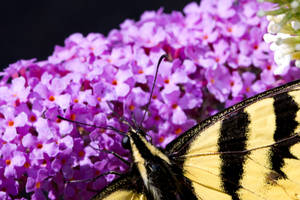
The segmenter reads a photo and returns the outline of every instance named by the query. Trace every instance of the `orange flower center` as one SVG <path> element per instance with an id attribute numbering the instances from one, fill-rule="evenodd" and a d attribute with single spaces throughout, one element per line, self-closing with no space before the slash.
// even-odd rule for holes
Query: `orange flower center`
<path id="1" fill-rule="evenodd" d="M 101 171 L 100 170 L 96 170 L 95 175 L 97 176 L 101 174 Z"/>
<path id="2" fill-rule="evenodd" d="M 117 83 L 118 85 L 117 80 L 113 80 L 112 83 L 113 85 L 117 85 Z"/>
<path id="3" fill-rule="evenodd" d="M 56 121 L 58 123 L 60 123 L 62 120 L 59 118 L 57 118 Z"/>
<path id="4" fill-rule="evenodd" d="M 5 160 L 6 165 L 10 165 L 11 164 L 11 160 L 7 159 L 8 160 Z"/>
<path id="5" fill-rule="evenodd" d="M 20 100 L 18 98 L 16 101 L 15 99 L 14 106 L 16 107 L 20 105 Z"/>
<path id="6" fill-rule="evenodd" d="M 130 105 L 129 108 L 132 112 L 135 108 L 135 106 L 134 105 Z"/>
<path id="7" fill-rule="evenodd" d="M 159 121 L 160 120 L 160 116 L 156 115 L 154 118 L 154 120 Z"/>
<path id="8" fill-rule="evenodd" d="M 41 187 L 41 183 L 39 182 L 37 182 L 35 186 L 37 187 L 35 188 L 40 188 Z"/>
<path id="9" fill-rule="evenodd" d="M 34 122 L 38 119 L 33 115 L 29 117 L 31 118 L 29 120 L 32 122 Z"/>
<path id="10" fill-rule="evenodd" d="M 179 106 L 177 104 L 172 104 L 172 109 L 175 109 Z"/>
<path id="11" fill-rule="evenodd" d="M 175 131 L 176 136 L 177 135 L 181 133 L 182 133 L 182 129 L 181 128 L 177 128 Z"/>
<path id="12" fill-rule="evenodd" d="M 165 138 L 162 136 L 160 137 L 159 137 L 158 141 L 159 139 L 159 143 L 162 143 L 163 142 Z"/>
<path id="13" fill-rule="evenodd" d="M 14 125 L 14 121 L 8 121 L 8 126 L 13 126 Z"/>
<path id="14" fill-rule="evenodd" d="M 78 153 L 79 157 L 84 157 L 85 153 L 84 151 L 79 151 Z"/>
<path id="15" fill-rule="evenodd" d="M 106 130 L 103 128 L 98 129 L 99 131 L 99 133 L 104 133 Z"/>
<path id="16" fill-rule="evenodd" d="M 30 163 L 26 162 L 25 161 L 24 167 L 28 169 L 30 167 Z"/>
<path id="17" fill-rule="evenodd" d="M 55 99 L 55 97 L 54 96 L 50 96 L 49 99 L 50 101 L 54 101 Z"/>
<path id="18" fill-rule="evenodd" d="M 62 164 L 64 165 L 66 162 L 67 161 L 63 158 L 61 161 Z"/>
<path id="19" fill-rule="evenodd" d="M 70 118 L 72 118 L 70 119 L 74 121 L 76 118 L 76 114 L 72 113 L 74 114 L 71 114 Z"/>

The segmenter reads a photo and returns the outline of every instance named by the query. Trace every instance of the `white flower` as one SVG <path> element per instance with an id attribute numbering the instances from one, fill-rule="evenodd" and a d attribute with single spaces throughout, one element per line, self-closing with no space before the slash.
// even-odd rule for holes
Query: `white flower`
<path id="1" fill-rule="evenodd" d="M 275 34 L 279 32 L 281 30 L 282 26 L 280 24 L 281 20 L 285 17 L 285 14 L 280 14 L 282 15 L 272 16 L 267 16 L 267 19 L 270 21 L 268 27 L 268 32 L 271 33 Z"/>
<path id="2" fill-rule="evenodd" d="M 298 0 L 294 0 L 291 4 L 291 8 L 296 9 L 299 5 L 299 1 Z"/>
<path id="3" fill-rule="evenodd" d="M 294 30 L 296 31 L 300 29 L 300 22 L 298 21 L 291 21 L 291 25 Z"/>
<path id="4" fill-rule="evenodd" d="M 300 67 L 300 60 L 296 60 L 295 63 L 295 64 L 299 69 Z"/>
<path id="5" fill-rule="evenodd" d="M 274 53 L 274 59 L 276 63 L 278 66 L 275 70 L 274 68 L 274 73 L 275 75 L 279 75 L 282 74 L 289 65 L 291 60 L 291 55 L 287 54 L 286 55 L 282 54 L 278 51 Z"/>
<path id="6" fill-rule="evenodd" d="M 290 60 L 296 60 L 295 65 L 300 68 L 300 41 L 299 43 L 300 36 L 298 32 L 300 28 L 299 12 L 300 0 L 286 1 L 279 2 L 270 0 L 271 2 L 276 4 L 277 6 L 275 10 L 267 11 L 265 12 L 269 21 L 268 28 L 268 33 L 264 35 L 264 39 L 267 43 L 271 43 L 270 48 L 274 53 L 274 59 L 278 66 L 274 71 L 275 74 L 285 73 L 285 69 L 290 65 Z M 276 13 L 281 13 L 283 14 L 276 15 Z"/>
<path id="7" fill-rule="evenodd" d="M 271 43 L 276 41 L 277 40 L 277 36 L 273 34 L 267 33 L 263 35 L 263 39 L 264 39 L 266 43 Z"/>
<path id="8" fill-rule="evenodd" d="M 270 48 L 273 52 L 274 50 L 274 59 L 276 63 L 279 66 L 274 70 L 274 74 L 279 74 L 277 75 L 284 73 L 286 68 L 289 66 L 291 59 L 291 54 L 296 51 L 296 46 L 290 43 L 286 43 L 285 40 L 293 37 L 288 34 L 282 33 L 272 34 L 268 33 L 264 35 L 264 39 L 267 43 L 271 43 Z"/>

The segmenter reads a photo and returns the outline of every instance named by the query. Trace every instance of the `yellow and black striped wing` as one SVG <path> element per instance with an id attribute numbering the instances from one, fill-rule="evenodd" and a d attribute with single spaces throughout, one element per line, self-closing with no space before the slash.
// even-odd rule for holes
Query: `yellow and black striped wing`
<path id="1" fill-rule="evenodd" d="M 184 175 L 191 180 L 192 186 L 199 199 L 206 200 L 224 200 L 228 199 L 239 200 L 248 200 L 259 199 L 263 200 L 286 199 L 300 199 L 300 125 L 300 93 L 299 89 L 300 85 L 300 80 L 292 83 L 279 87 L 256 96 L 234 106 L 206 120 L 188 131 L 167 146 L 166 151 L 171 157 L 181 165 Z"/>
<path id="2" fill-rule="evenodd" d="M 92 198 L 92 200 L 147 200 L 145 194 L 141 193 L 143 192 L 138 192 L 137 181 L 136 176 L 127 174 L 122 177 L 118 179 L 117 179 L 107 186 L 99 193 Z"/>

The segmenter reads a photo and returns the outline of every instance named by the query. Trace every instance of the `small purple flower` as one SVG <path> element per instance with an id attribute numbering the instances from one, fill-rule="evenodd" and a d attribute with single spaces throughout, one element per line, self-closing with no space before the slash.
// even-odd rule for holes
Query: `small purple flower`
<path id="1" fill-rule="evenodd" d="M 220 1 L 202 0 L 200 5 L 193 2 L 184 8 L 184 14 L 178 11 L 167 14 L 162 10 L 145 12 L 139 21 L 127 20 L 120 26 L 120 30 L 112 30 L 107 37 L 94 33 L 84 36 L 77 32 L 66 39 L 64 46 L 56 46 L 53 54 L 45 61 L 22 60 L 10 65 L 5 71 L 1 73 L 3 77 L 0 82 L 0 128 L 1 132 L 0 155 L 0 199 L 24 199 L 23 194 L 28 193 L 31 199 L 89 199 L 93 194 L 115 179 L 115 175 L 104 176 L 93 182 L 68 183 L 68 181 L 92 178 L 111 170 L 124 173 L 129 167 L 108 151 L 114 151 L 130 162 L 130 152 L 122 147 L 121 142 L 124 136 L 105 128 L 109 126 L 124 132 L 128 130 L 127 126 L 120 122 L 119 115 L 144 127 L 155 145 L 163 147 L 197 123 L 209 116 L 248 97 L 283 83 L 300 78 L 300 70 L 293 66 L 278 67 L 274 62 L 272 53 L 261 37 L 266 32 L 267 20 L 257 17 L 256 13 L 263 6 L 256 2 L 244 0 L 237 2 L 233 0 Z M 144 120 L 141 124 L 150 95 L 158 59 L 165 53 L 169 57 L 161 63 L 149 108 Z M 77 123 L 72 123 L 57 117 L 57 115 L 76 121 L 101 127 L 97 128 Z"/>
<path id="2" fill-rule="evenodd" d="M 256 81 L 254 81 L 256 77 L 254 73 L 248 72 L 244 72 L 242 76 L 244 83 L 241 93 L 245 95 L 246 95 L 247 98 L 253 96 L 255 93 L 252 88 L 253 84 Z"/>
<path id="3" fill-rule="evenodd" d="M 3 126 L 3 128 L 5 128 L 2 139 L 7 142 L 9 142 L 13 140 L 17 136 L 17 132 L 16 128 L 19 127 L 23 127 L 26 123 L 28 119 L 26 114 L 23 112 L 22 112 L 16 116 L 14 114 L 14 108 L 9 106 L 1 106 L 0 109 L 2 111 L 0 111 L 4 117 Z"/>
<path id="4" fill-rule="evenodd" d="M 234 2 L 234 0 L 225 0 L 223 1 L 218 1 L 216 6 L 217 8 L 218 15 L 222 18 L 226 19 L 227 18 L 233 17 L 235 13 L 235 11 L 232 7 L 232 5 Z"/>
<path id="5" fill-rule="evenodd" d="M 215 98 L 221 102 L 225 102 L 225 101 L 228 97 L 230 93 L 231 88 L 230 83 L 230 77 L 229 70 L 226 68 L 222 66 L 218 66 L 217 68 L 211 68 L 208 70 L 207 70 L 205 75 L 206 77 L 207 83 L 208 81 L 207 87 L 211 93 L 215 96 Z"/>
<path id="6" fill-rule="evenodd" d="M 187 118 L 186 114 L 184 112 L 180 106 L 178 104 L 180 94 L 179 91 L 175 91 L 171 93 L 167 93 L 163 95 L 163 98 L 166 103 L 167 104 L 163 104 L 160 109 L 159 112 L 162 117 L 163 118 L 167 120 L 167 119 L 171 119 L 171 122 L 174 124 L 182 124 L 186 122 Z"/>
<path id="7" fill-rule="evenodd" d="M 230 83 L 231 89 L 231 93 L 233 97 L 235 97 L 239 96 L 241 89 L 242 91 L 243 84 L 242 79 L 238 73 L 239 72 L 233 72 L 231 78 Z"/>
<path id="8" fill-rule="evenodd" d="M 203 20 L 201 20 L 201 24 L 202 29 L 197 31 L 196 33 L 200 35 L 198 36 L 201 41 L 203 45 L 207 45 L 211 43 L 214 43 L 220 34 L 217 28 L 217 22 L 214 16 L 210 15 L 206 13 L 203 13 Z M 198 20 L 200 20 L 199 19 L 198 15 L 192 15 Z M 197 21 L 198 22 L 199 24 L 199 21 Z M 189 14 L 188 16 L 190 16 Z"/>
<path id="9" fill-rule="evenodd" d="M 212 51 L 208 52 L 204 55 L 208 58 L 213 60 L 212 63 L 216 64 L 216 63 L 221 65 L 225 63 L 225 62 L 228 58 L 230 54 L 229 49 L 229 43 L 222 39 L 218 41 L 216 41 L 216 42 L 213 46 L 214 51 Z M 212 65 L 214 66 L 209 66 L 212 68 L 216 67 L 216 65 Z"/>

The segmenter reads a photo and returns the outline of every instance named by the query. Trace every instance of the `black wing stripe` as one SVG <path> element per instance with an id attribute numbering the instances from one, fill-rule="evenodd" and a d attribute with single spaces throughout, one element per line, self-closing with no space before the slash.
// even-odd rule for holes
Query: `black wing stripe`
<path id="1" fill-rule="evenodd" d="M 105 198 L 113 193 L 118 191 L 123 190 L 131 191 L 137 194 L 139 194 L 143 193 L 142 186 L 142 181 L 140 177 L 138 175 L 137 177 L 137 172 L 134 168 L 133 171 L 132 171 L 127 174 L 122 175 L 121 177 L 116 179 L 111 183 L 108 185 L 92 198 L 92 200 L 100 200 Z"/>
<path id="2" fill-rule="evenodd" d="M 272 96 L 276 94 L 282 94 L 283 92 L 295 90 L 300 86 L 300 79 L 298 80 L 297 80 L 265 92 L 254 96 L 239 103 L 215 115 L 208 118 L 202 122 L 188 130 L 185 134 L 180 135 L 177 139 L 173 140 L 170 144 L 167 145 L 166 149 L 166 153 L 170 155 L 171 156 L 178 157 L 176 156 L 184 155 L 189 147 L 189 144 L 194 140 L 197 135 L 201 133 L 210 126 L 216 122 L 223 119 L 227 117 L 229 113 L 236 112 L 243 108 L 247 107 L 248 106 L 253 103 L 265 98 Z"/>
<path id="3" fill-rule="evenodd" d="M 297 104 L 289 94 L 284 93 L 279 95 L 274 96 L 274 108 L 276 119 L 276 129 L 274 135 L 274 142 L 278 142 L 286 138 L 293 136 L 295 130 L 299 123 L 296 120 L 296 115 L 299 108 Z M 290 147 L 298 142 L 299 142 L 299 137 L 295 137 L 295 139 L 286 141 L 288 142 L 279 143 L 278 145 L 274 145 L 271 149 L 270 155 L 271 169 L 277 173 L 276 178 L 277 179 L 283 178 L 287 178 L 283 171 L 281 169 L 284 165 L 284 158 L 291 158 L 298 159 L 290 153 Z"/>
<path id="4" fill-rule="evenodd" d="M 250 123 L 247 113 L 241 111 L 228 118 L 223 120 L 219 140 L 218 139 L 219 152 L 233 152 L 235 151 L 240 152 L 247 151 L 246 147 L 248 127 Z M 227 194 L 231 195 L 233 200 L 238 200 L 239 198 L 237 192 L 241 186 L 240 181 L 243 175 L 243 166 L 246 159 L 247 153 L 242 154 L 242 152 L 238 157 L 234 154 L 227 153 L 221 153 L 220 157 L 222 161 L 221 168 L 221 177 L 224 190 Z M 228 141 L 232 141 L 229 144 Z"/>

